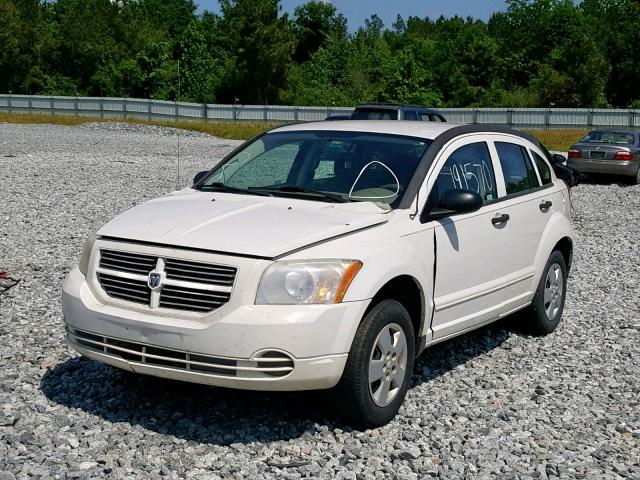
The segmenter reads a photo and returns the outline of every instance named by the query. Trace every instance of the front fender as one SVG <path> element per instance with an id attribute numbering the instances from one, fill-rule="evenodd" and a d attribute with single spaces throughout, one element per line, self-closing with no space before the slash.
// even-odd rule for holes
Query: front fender
<path id="1" fill-rule="evenodd" d="M 371 232 L 340 238 L 305 250 L 289 257 L 286 259 L 323 259 L 334 258 L 357 259 L 362 261 L 363 266 L 350 285 L 344 298 L 344 302 L 367 300 L 373 298 L 387 282 L 399 276 L 410 276 L 415 280 L 419 288 L 424 292 L 426 306 L 431 300 L 433 289 L 434 247 L 433 228 L 417 232 L 412 232 L 403 236 L 390 238 Z"/>

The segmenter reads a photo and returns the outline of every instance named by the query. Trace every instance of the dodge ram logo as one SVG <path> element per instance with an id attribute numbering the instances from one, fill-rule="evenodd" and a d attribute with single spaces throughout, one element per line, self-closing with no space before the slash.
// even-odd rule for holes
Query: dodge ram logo
<path id="1" fill-rule="evenodd" d="M 162 277 L 161 273 L 154 272 L 150 272 L 148 277 L 148 281 L 147 282 L 150 289 L 156 289 L 161 285 Z"/>

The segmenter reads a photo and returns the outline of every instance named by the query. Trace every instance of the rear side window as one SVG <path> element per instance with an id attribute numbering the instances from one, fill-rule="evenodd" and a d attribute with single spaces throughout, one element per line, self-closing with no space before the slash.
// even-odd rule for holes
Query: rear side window
<path id="1" fill-rule="evenodd" d="M 552 177 L 550 168 L 546 161 L 536 153 L 532 151 L 530 151 L 535 161 L 543 184 L 546 185 L 552 183 Z"/>
<path id="2" fill-rule="evenodd" d="M 404 120 L 412 121 L 416 121 L 418 120 L 418 116 L 416 111 L 412 110 L 408 110 L 404 112 Z"/>
<path id="3" fill-rule="evenodd" d="M 480 142 L 466 145 L 459 148 L 450 156 L 440 171 L 431 193 L 437 198 L 447 190 L 456 189 L 467 189 L 472 190 L 480 194 L 485 202 L 497 199 L 497 190 L 495 176 L 489 151 L 486 143 Z"/>
<path id="4" fill-rule="evenodd" d="M 534 169 L 524 147 L 515 144 L 503 142 L 496 142 L 495 145 L 498 154 L 504 177 L 507 195 L 520 193 L 540 186 Z"/>

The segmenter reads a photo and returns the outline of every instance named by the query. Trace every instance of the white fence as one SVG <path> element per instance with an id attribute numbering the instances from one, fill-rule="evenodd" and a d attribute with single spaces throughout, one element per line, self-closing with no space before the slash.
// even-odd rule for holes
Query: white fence
<path id="1" fill-rule="evenodd" d="M 353 111 L 351 107 L 266 106 L 252 105 L 203 104 L 146 99 L 89 97 L 39 96 L 0 94 L 0 112 L 87 116 L 112 119 L 127 118 L 154 120 L 182 120 L 299 122 L 325 119 L 328 115 L 347 114 Z M 522 129 L 552 129 L 585 128 L 604 126 L 633 127 L 640 128 L 640 110 L 614 109 L 511 108 L 444 108 L 440 110 L 450 123 L 500 124 Z"/>

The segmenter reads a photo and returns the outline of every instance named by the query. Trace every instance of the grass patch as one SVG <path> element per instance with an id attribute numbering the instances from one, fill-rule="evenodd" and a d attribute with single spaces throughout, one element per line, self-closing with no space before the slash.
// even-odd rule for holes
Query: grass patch
<path id="1" fill-rule="evenodd" d="M 124 122 L 132 124 L 141 124 L 163 126 L 201 132 L 223 138 L 245 140 L 253 137 L 266 130 L 283 124 L 283 122 L 212 122 L 193 120 L 161 120 L 151 121 L 143 119 L 104 119 L 93 117 L 63 115 L 0 113 L 0 122 L 19 124 L 49 124 L 75 126 L 87 123 L 104 122 Z M 577 142 L 588 130 L 582 129 L 578 130 L 533 130 L 529 132 L 538 138 L 549 150 L 560 151 L 567 151 L 571 145 Z"/>
<path id="2" fill-rule="evenodd" d="M 588 130 L 584 129 L 578 130 L 537 130 L 529 131 L 529 133 L 535 136 L 548 150 L 567 152 L 570 146 L 576 143 L 586 134 Z"/>
<path id="3" fill-rule="evenodd" d="M 8 113 L 0 112 L 0 122 L 16 124 L 50 124 L 74 126 L 80 125 L 86 123 L 100 121 L 100 118 L 97 119 L 77 116 L 67 116 L 65 115 L 57 116 L 45 114 L 32 114 Z"/>
<path id="4" fill-rule="evenodd" d="M 284 124 L 280 122 L 212 122 L 193 120 L 163 120 L 151 121 L 143 119 L 104 119 L 100 118 L 65 115 L 31 114 L 7 113 L 0 113 L 0 122 L 19 124 L 49 124 L 71 126 L 76 126 L 88 123 L 105 122 L 117 122 L 133 124 L 153 125 L 201 132 L 223 138 L 245 140 L 253 137 L 266 130 Z"/>

